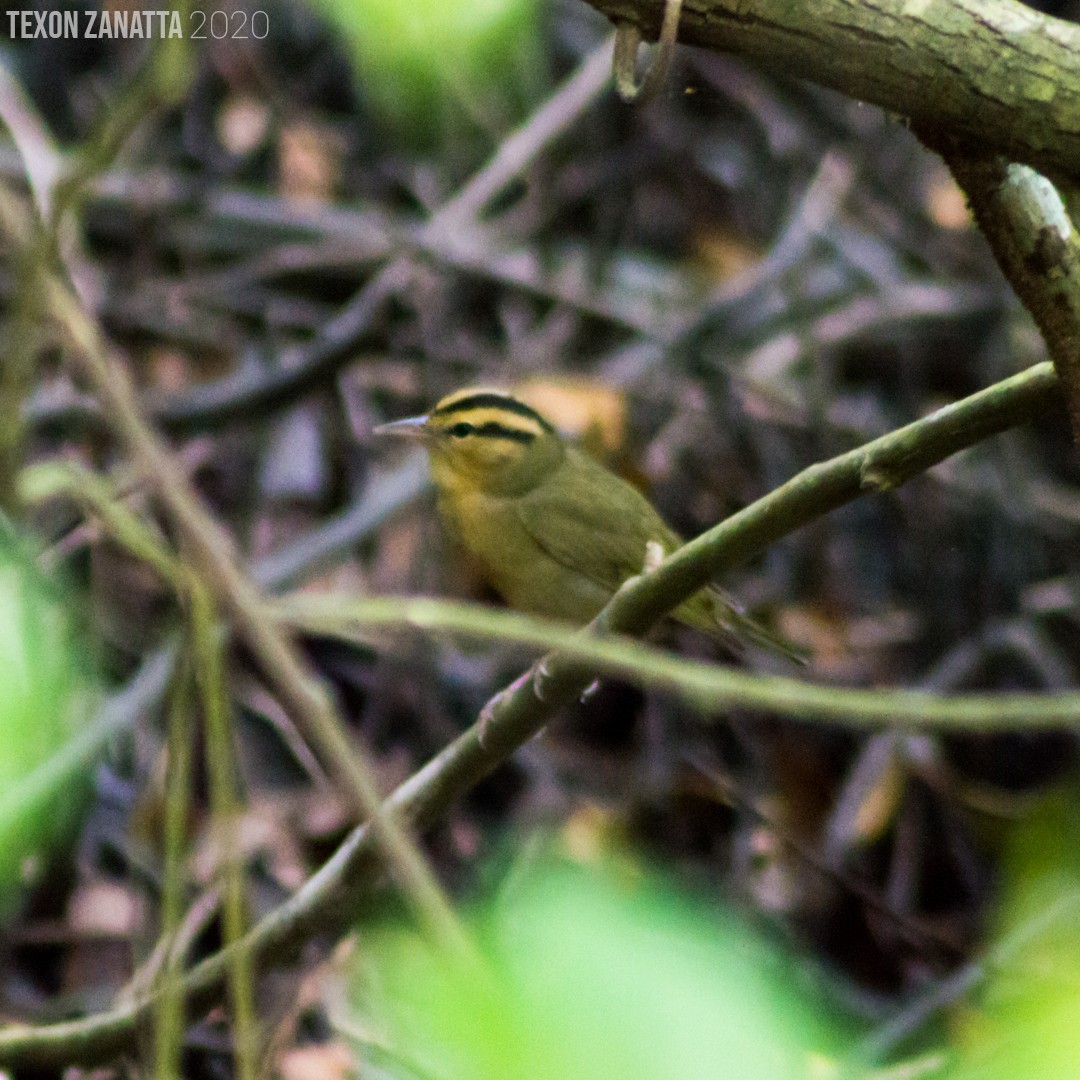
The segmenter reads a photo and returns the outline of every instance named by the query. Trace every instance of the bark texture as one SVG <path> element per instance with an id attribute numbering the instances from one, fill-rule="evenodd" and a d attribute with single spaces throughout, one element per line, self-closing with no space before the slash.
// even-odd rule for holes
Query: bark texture
<path id="1" fill-rule="evenodd" d="M 925 133 L 937 129 L 984 151 L 991 149 L 1053 176 L 1080 178 L 1080 27 L 1038 13 L 1010 0 L 684 0 L 679 29 L 679 42 L 742 54 L 774 70 L 806 78 L 912 119 Z M 587 0 L 613 21 L 636 24 L 648 40 L 657 37 L 664 9 L 664 0 Z"/>

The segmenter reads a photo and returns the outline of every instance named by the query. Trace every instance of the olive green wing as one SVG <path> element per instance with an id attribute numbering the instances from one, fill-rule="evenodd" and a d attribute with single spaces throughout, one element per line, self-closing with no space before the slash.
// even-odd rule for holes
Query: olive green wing
<path id="1" fill-rule="evenodd" d="M 517 512 L 522 523 L 537 546 L 557 562 L 600 585 L 605 593 L 613 593 L 626 579 L 644 570 L 648 542 L 659 542 L 667 554 L 682 543 L 640 493 L 611 474 L 594 475 L 591 469 L 579 466 L 569 477 L 557 474 L 518 501 Z M 726 608 L 709 589 L 691 598 L 672 613 L 674 618 L 712 635 L 732 651 L 739 652 L 739 636 L 728 627 L 729 620 L 723 616 Z"/>
<path id="2" fill-rule="evenodd" d="M 661 542 L 666 553 L 676 549 L 681 542 L 647 500 L 634 488 L 582 454 L 570 450 L 566 460 L 554 474 L 515 502 L 518 518 L 535 543 L 554 560 L 612 592 L 630 576 L 643 572 L 648 541 Z"/>
<path id="3" fill-rule="evenodd" d="M 640 492 L 580 452 L 570 451 L 561 469 L 516 502 L 516 511 L 522 524 L 535 543 L 554 560 L 589 579 L 612 593 L 628 578 L 644 571 L 647 543 L 659 542 L 667 555 L 683 543 Z M 674 618 L 709 634 L 737 654 L 747 641 L 804 663 L 802 654 L 747 616 L 717 588 L 707 588 L 690 598 L 671 614 Z"/>

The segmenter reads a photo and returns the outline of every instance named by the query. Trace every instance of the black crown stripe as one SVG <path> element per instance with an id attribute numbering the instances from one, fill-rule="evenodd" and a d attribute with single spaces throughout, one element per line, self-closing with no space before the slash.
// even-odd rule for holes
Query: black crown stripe
<path id="1" fill-rule="evenodd" d="M 482 392 L 459 399 L 435 410 L 431 415 L 441 417 L 450 415 L 467 410 L 486 408 L 500 409 L 534 420 L 547 432 L 554 432 L 552 425 L 531 407 L 512 397 L 490 392 Z"/>

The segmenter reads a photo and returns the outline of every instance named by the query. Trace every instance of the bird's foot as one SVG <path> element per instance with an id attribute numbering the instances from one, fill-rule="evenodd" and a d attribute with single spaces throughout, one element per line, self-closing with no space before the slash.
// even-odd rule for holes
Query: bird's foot
<path id="1" fill-rule="evenodd" d="M 665 549 L 661 543 L 657 541 L 648 541 L 646 545 L 646 554 L 642 573 L 647 574 L 657 569 L 665 559 L 666 555 Z"/>
<path id="2" fill-rule="evenodd" d="M 551 677 L 551 671 L 547 663 L 546 657 L 537 662 L 533 670 L 533 690 L 536 697 L 541 702 L 545 701 L 545 684 Z"/>

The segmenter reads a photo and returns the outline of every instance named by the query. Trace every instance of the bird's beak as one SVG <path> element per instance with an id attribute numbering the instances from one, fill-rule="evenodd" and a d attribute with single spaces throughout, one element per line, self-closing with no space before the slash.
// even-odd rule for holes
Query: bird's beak
<path id="1" fill-rule="evenodd" d="M 386 435 L 404 437 L 415 440 L 423 439 L 429 436 L 431 432 L 428 426 L 428 416 L 424 415 L 399 420 L 380 425 L 373 429 L 373 435 Z"/>

